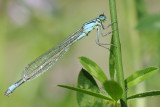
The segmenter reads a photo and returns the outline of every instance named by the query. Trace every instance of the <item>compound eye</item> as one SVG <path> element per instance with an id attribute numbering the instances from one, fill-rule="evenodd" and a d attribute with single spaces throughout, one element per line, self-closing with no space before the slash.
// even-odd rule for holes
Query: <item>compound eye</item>
<path id="1" fill-rule="evenodd" d="M 104 14 L 100 14 L 102 15 L 99 15 L 99 19 L 102 21 L 105 21 L 106 19 L 105 15 Z"/>
<path id="2" fill-rule="evenodd" d="M 100 14 L 99 17 L 104 17 L 104 14 Z"/>

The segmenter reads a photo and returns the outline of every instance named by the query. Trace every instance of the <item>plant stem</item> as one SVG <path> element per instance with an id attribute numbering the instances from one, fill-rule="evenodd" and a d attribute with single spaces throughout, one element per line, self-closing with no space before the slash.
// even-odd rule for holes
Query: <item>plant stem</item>
<path id="1" fill-rule="evenodd" d="M 117 101 L 115 101 L 114 106 L 114 107 L 118 107 Z"/>
<path id="2" fill-rule="evenodd" d="M 116 79 L 117 81 L 121 86 L 123 90 L 123 94 L 121 100 L 120 99 L 121 105 L 121 107 L 127 107 L 127 103 L 126 96 L 127 98 L 125 87 L 124 76 L 123 72 L 122 59 L 121 50 L 121 46 L 119 38 L 118 26 L 117 19 L 116 5 L 116 1 L 114 0 L 109 0 L 110 10 L 111 22 L 113 23 L 112 28 L 113 33 L 112 34 L 112 40 L 111 40 L 112 42 L 111 43 L 115 45 L 110 47 L 113 49 L 111 53 L 109 54 L 114 54 L 114 64 L 115 69 L 114 69 L 116 73 Z"/>

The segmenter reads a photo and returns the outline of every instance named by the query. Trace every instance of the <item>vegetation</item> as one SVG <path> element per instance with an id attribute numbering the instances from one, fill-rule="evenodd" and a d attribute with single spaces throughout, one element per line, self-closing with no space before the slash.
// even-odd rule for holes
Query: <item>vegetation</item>
<path id="1" fill-rule="evenodd" d="M 102 0 L 101 2 L 97 0 L 84 0 L 80 1 L 70 0 L 46 0 L 43 3 L 41 0 L 37 0 L 37 2 L 21 1 L 20 0 L 16 1 L 2 0 L 0 3 L 0 59 L 0 98 L 1 100 L 0 107 L 36 107 L 34 106 L 43 107 L 65 107 L 79 107 L 119 107 L 117 106 L 126 107 L 152 107 L 159 107 L 160 103 L 159 90 L 160 89 L 159 82 L 160 48 L 159 42 L 160 38 L 160 25 L 159 4 L 159 0 L 152 1 L 138 0 L 124 0 L 115 2 L 115 0 Z M 62 41 L 73 32 L 80 28 L 83 23 L 96 17 L 103 12 L 108 18 L 108 23 L 117 22 L 112 24 L 113 35 L 102 38 L 109 40 L 112 36 L 110 51 L 107 51 L 99 47 L 94 43 L 96 32 L 92 32 L 89 36 L 83 39 L 73 46 L 72 48 L 56 66 L 49 72 L 33 81 L 25 84 L 14 92 L 9 98 L 3 95 L 7 88 L 9 86 L 20 78 L 20 73 L 26 65 L 34 59 Z M 77 79 L 77 74 L 78 76 L 77 86 L 59 85 L 61 87 L 53 87 L 58 84 L 74 84 Z M 82 69 L 76 62 L 76 57 L 80 57 L 78 58 L 83 67 Z M 74 91 L 65 90 L 62 88 L 66 88 Z M 138 102 L 142 97 L 144 101 Z M 75 92 L 76 90 L 77 98 L 75 98 Z M 111 55 L 107 56 L 108 52 Z"/>

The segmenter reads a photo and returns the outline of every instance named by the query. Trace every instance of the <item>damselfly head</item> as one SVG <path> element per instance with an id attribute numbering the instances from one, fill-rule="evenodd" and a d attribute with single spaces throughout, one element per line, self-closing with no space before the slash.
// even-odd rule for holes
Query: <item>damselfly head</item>
<path id="1" fill-rule="evenodd" d="M 98 19 L 101 21 L 103 21 L 107 20 L 106 16 L 104 14 L 100 14 Z"/>

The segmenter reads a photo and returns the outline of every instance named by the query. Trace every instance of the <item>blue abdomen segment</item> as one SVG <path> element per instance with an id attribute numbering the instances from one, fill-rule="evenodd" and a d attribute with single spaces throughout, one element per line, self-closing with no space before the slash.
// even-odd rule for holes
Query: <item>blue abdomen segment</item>
<path id="1" fill-rule="evenodd" d="M 8 96 L 18 87 L 23 83 L 25 82 L 23 81 L 25 80 L 21 79 L 19 81 L 9 87 L 5 93 L 6 96 Z"/>

